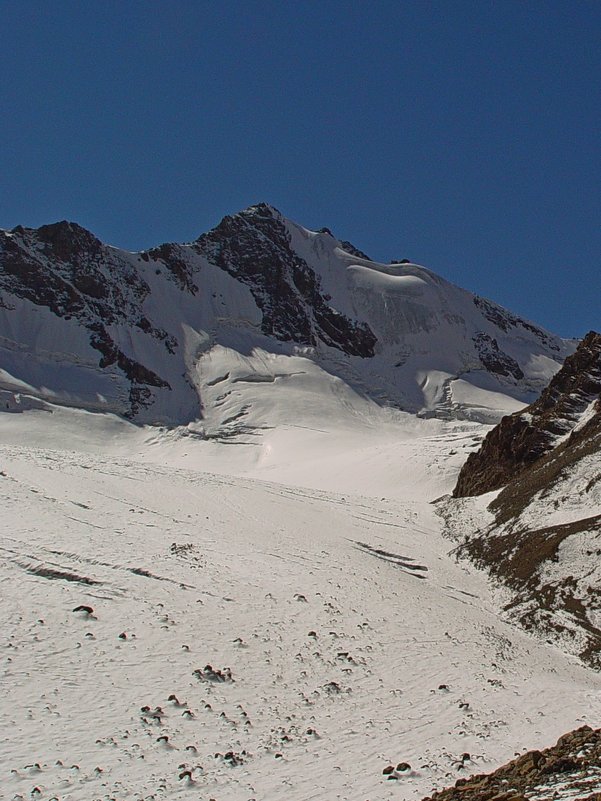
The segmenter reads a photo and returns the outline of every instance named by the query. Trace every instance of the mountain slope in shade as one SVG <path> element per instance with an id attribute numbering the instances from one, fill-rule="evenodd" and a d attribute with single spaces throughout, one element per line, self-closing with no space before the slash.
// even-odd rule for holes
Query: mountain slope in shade
<path id="1" fill-rule="evenodd" d="M 6 403 L 15 404 L 15 394 L 124 415 L 139 422 L 185 424 L 198 419 L 220 419 L 211 387 L 222 381 L 219 398 L 232 400 L 236 375 L 206 372 L 205 367 L 218 362 L 239 364 L 249 358 L 245 375 L 255 382 L 296 382 L 311 374 L 326 387 L 334 378 L 374 404 L 429 415 L 465 417 L 492 422 L 536 397 L 573 345 L 450 283 L 414 264 L 376 264 L 347 242 L 338 241 L 326 228 L 314 233 L 290 221 L 265 203 L 225 218 L 215 229 L 186 245 L 166 244 L 137 254 L 106 246 L 80 226 L 67 222 L 0 233 L 0 391 L 5 391 Z M 252 411 L 252 404 L 243 402 L 227 417 L 242 420 Z M 269 425 L 268 417 L 255 424 Z"/>
<path id="2" fill-rule="evenodd" d="M 458 552 L 478 562 L 511 588 L 512 595 L 506 611 L 525 625 L 561 641 L 564 647 L 601 668 L 601 549 L 599 545 L 601 523 L 601 335 L 591 331 L 543 393 L 540 399 L 522 412 L 506 418 L 487 435 L 479 451 L 469 456 L 460 474 L 454 494 L 458 496 L 485 492 L 480 498 L 462 498 L 445 503 L 445 512 L 455 536 L 466 537 Z"/>

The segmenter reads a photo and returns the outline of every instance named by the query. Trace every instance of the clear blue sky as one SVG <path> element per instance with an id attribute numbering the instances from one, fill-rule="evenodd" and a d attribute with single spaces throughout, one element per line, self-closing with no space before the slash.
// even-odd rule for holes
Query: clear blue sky
<path id="1" fill-rule="evenodd" d="M 561 334 L 575 336 L 601 326 L 601 153 L 601 2 L 404 0 L 182 1 L 0 0 L 2 31 L 0 53 L 0 227 L 31 226 L 66 218 L 77 221 L 111 244 L 135 250 L 165 241 L 190 241 L 224 216 L 263 199 L 308 228 L 326 226 L 378 259 L 411 258 L 464 287 L 491 298 Z"/>

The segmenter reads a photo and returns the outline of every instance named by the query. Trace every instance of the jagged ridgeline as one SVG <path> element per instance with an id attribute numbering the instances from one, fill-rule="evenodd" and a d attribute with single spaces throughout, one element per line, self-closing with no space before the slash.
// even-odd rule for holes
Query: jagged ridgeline
<path id="1" fill-rule="evenodd" d="M 208 376 L 203 358 L 217 346 L 245 356 L 258 351 L 306 359 L 378 404 L 423 414 L 497 421 L 503 413 L 535 398 L 572 348 L 571 344 L 489 302 L 455 286 L 426 269 L 410 263 L 378 264 L 349 242 L 337 239 L 327 228 L 314 232 L 294 223 L 264 203 L 224 218 L 214 229 L 187 244 L 165 244 L 136 254 L 109 246 L 75 223 L 62 222 L 33 229 L 20 227 L 0 233 L 0 391 L 21 395 L 93 410 L 111 411 L 143 423 L 183 424 L 202 417 L 207 402 L 203 395 Z M 257 379 L 269 380 L 268 371 Z"/>

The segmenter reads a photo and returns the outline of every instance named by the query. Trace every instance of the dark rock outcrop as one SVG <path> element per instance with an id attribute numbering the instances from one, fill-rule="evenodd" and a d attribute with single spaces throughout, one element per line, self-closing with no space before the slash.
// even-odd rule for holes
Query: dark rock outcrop
<path id="1" fill-rule="evenodd" d="M 473 340 L 478 352 L 481 363 L 488 372 L 507 377 L 511 376 L 519 381 L 525 376 L 516 360 L 511 357 L 500 349 L 497 340 L 484 332 L 478 332 Z"/>
<path id="2" fill-rule="evenodd" d="M 583 801 L 601 801 L 601 729 L 594 730 L 587 725 L 561 736 L 555 746 L 540 751 L 536 750 L 525 753 L 494 772 L 458 779 L 454 786 L 432 794 L 422 801 L 524 801 L 531 796 L 539 799 L 566 798 L 577 798 Z"/>
<path id="3" fill-rule="evenodd" d="M 356 247 L 350 242 L 346 240 L 341 240 L 340 243 L 341 248 L 348 253 L 357 257 L 363 259 L 370 261 L 370 257 L 363 251 Z"/>
<path id="4" fill-rule="evenodd" d="M 483 315 L 487 319 L 500 329 L 505 332 L 525 330 L 533 334 L 538 338 L 545 342 L 552 350 L 556 350 L 557 346 L 548 335 L 548 334 L 537 326 L 512 314 L 506 309 L 486 299 L 479 296 L 474 296 L 473 302 Z"/>
<path id="5" fill-rule="evenodd" d="M 475 532 L 456 550 L 459 556 L 467 557 L 510 588 L 513 597 L 504 609 L 523 626 L 559 643 L 596 669 L 601 669 L 601 630 L 598 625 L 601 603 L 598 566 L 601 553 L 597 543 L 601 530 L 597 488 L 601 479 L 601 465 L 597 456 L 601 451 L 601 411 L 597 403 L 589 419 L 566 439 L 507 484 L 488 507 L 495 519 L 494 524 L 479 532 Z M 569 553 L 580 553 L 586 558 L 574 562 Z M 586 459 L 587 465 L 584 471 L 579 464 Z"/>
<path id="6" fill-rule="evenodd" d="M 319 340 L 350 355 L 365 357 L 373 356 L 377 340 L 368 325 L 354 322 L 328 304 L 321 289 L 318 276 L 291 248 L 289 235 L 280 214 L 267 204 L 261 203 L 233 216 L 226 216 L 217 227 L 200 237 L 195 244 L 197 251 L 239 280 L 247 284 L 263 314 L 262 331 L 284 341 L 291 341 L 306 345 L 315 346 Z"/>
<path id="7" fill-rule="evenodd" d="M 499 488 L 519 476 L 555 447 L 559 437 L 569 434 L 576 424 L 581 414 L 601 394 L 601 334 L 589 332 L 574 354 L 567 358 L 562 368 L 555 376 L 537 401 L 522 411 L 506 417 L 488 434 L 479 450 L 469 456 L 461 471 L 453 495 L 457 497 L 482 494 Z"/>
<path id="8" fill-rule="evenodd" d="M 195 272 L 190 262 L 188 254 L 185 252 L 185 248 L 179 245 L 170 243 L 166 243 L 147 251 L 142 252 L 141 256 L 145 261 L 152 260 L 161 263 L 166 269 L 167 273 L 180 289 L 188 292 L 195 296 L 199 290 L 195 282 Z"/>

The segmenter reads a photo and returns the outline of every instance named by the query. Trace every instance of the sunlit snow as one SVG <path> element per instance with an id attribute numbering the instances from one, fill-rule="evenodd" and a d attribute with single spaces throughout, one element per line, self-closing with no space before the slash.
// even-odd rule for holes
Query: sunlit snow
<path id="1" fill-rule="evenodd" d="M 599 725 L 601 702 L 599 676 L 499 618 L 500 600 L 481 573 L 448 555 L 455 543 L 442 538 L 442 524 L 431 501 L 451 489 L 460 465 L 488 429 L 477 423 L 421 419 L 375 406 L 340 383 L 307 370 L 302 356 L 285 373 L 278 359 L 257 354 L 246 361 L 226 350 L 206 355 L 209 390 L 239 392 L 237 409 L 249 404 L 250 431 L 217 420 L 234 402 L 228 394 L 221 413 L 215 396 L 209 420 L 175 430 L 137 427 L 115 417 L 56 407 L 0 415 L 0 488 L 3 511 L 1 637 L 4 685 L 0 755 L 3 798 L 58 798 L 64 801 L 99 799 L 417 799 L 467 773 L 489 770 L 526 748 L 543 747 L 583 721 Z M 392 782 L 381 771 L 403 761 L 411 765 Z M 258 363 L 271 371 L 272 382 L 250 380 Z"/>

